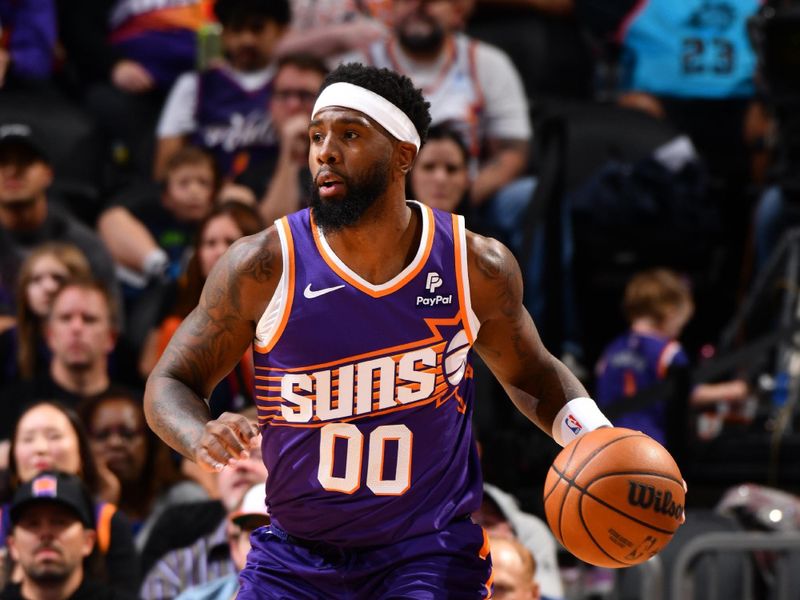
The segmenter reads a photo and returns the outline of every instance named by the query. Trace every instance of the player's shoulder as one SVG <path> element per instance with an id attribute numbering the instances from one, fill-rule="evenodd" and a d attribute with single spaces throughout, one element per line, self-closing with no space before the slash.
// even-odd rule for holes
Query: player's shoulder
<path id="1" fill-rule="evenodd" d="M 470 294 L 475 313 L 482 322 L 498 310 L 503 310 L 506 306 L 521 301 L 522 293 L 522 283 L 520 271 L 516 259 L 508 248 L 496 239 L 466 230 L 466 247 Z"/>

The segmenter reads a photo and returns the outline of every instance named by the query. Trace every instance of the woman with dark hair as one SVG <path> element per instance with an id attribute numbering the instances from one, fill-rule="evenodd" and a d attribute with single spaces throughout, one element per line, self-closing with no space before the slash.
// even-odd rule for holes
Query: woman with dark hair
<path id="1" fill-rule="evenodd" d="M 204 283 L 212 268 L 232 243 L 242 237 L 254 234 L 262 230 L 264 225 L 255 208 L 233 201 L 220 204 L 199 226 L 193 254 L 187 266 L 185 274 L 180 278 L 174 305 L 157 330 L 151 332 L 143 350 L 140 362 L 140 372 L 145 378 L 152 369 L 172 336 L 182 321 L 198 304 Z M 234 370 L 216 388 L 209 399 L 212 414 L 216 416 L 227 411 L 237 411 L 247 404 L 253 404 L 253 374 L 252 359 L 249 350 Z"/>
<path id="2" fill-rule="evenodd" d="M 10 530 L 10 522 L 7 508 L 13 494 L 21 482 L 29 481 L 40 472 L 47 470 L 57 470 L 80 476 L 95 499 L 95 517 L 99 550 L 103 556 L 106 575 L 116 590 L 137 593 L 140 579 L 137 556 L 133 543 L 130 523 L 114 503 L 119 499 L 120 486 L 114 475 L 95 461 L 85 429 L 74 411 L 55 401 L 40 401 L 25 407 L 16 422 L 10 442 L 9 465 L 0 498 L 3 503 L 0 518 L 0 546 L 5 547 L 6 536 Z M 12 581 L 15 575 L 12 569 Z"/>
<path id="3" fill-rule="evenodd" d="M 116 477 L 120 485 L 119 507 L 130 518 L 136 547 L 140 550 L 144 547 L 153 525 L 160 514 L 168 507 L 175 504 L 207 500 L 208 496 L 201 486 L 181 475 L 177 462 L 171 457 L 169 448 L 146 426 L 141 399 L 123 390 L 115 390 L 87 400 L 79 408 L 80 417 L 87 428 L 92 451 L 97 462 L 106 466 Z"/>
<path id="4" fill-rule="evenodd" d="M 457 131 L 445 123 L 431 127 L 428 131 L 427 140 L 420 150 L 408 179 L 409 196 L 433 208 L 463 214 L 469 211 L 469 190 L 471 181 L 469 171 L 469 150 Z"/>
<path id="5" fill-rule="evenodd" d="M 0 358 L 3 366 L 0 375 L 0 383 L 8 383 L 19 380 L 32 380 L 35 375 L 47 371 L 50 355 L 43 336 L 44 322 L 56 293 L 65 282 L 70 279 L 91 276 L 91 270 L 87 258 L 79 248 L 71 244 L 58 242 L 47 242 L 34 249 L 21 265 L 15 290 L 17 311 L 15 326 L 0 335 Z"/>

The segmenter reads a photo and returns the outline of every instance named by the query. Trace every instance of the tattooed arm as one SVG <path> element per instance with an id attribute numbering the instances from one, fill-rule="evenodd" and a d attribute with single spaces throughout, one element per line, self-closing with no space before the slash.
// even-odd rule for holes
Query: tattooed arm
<path id="1" fill-rule="evenodd" d="M 226 413 L 212 422 L 206 400 L 218 382 L 232 370 L 253 340 L 255 326 L 274 292 L 281 273 L 281 256 L 279 239 L 274 227 L 266 231 L 237 241 L 217 263 L 207 278 L 199 304 L 181 324 L 147 381 L 144 404 L 148 424 L 170 446 L 205 469 L 218 471 L 231 461 L 244 456 L 258 434 L 257 428 L 242 416 Z"/>
<path id="2" fill-rule="evenodd" d="M 522 303 L 523 286 L 518 264 L 507 248 L 495 240 L 468 233 L 467 238 L 469 279 L 473 309 L 482 324 L 474 348 L 500 382 L 518 409 L 550 436 L 554 418 L 567 401 L 577 397 L 588 396 L 586 390 L 574 375 L 544 347 L 532 319 Z"/>

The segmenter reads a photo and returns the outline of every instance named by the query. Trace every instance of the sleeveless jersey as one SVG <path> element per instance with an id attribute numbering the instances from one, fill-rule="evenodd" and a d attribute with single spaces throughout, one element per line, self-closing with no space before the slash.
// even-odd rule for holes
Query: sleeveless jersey
<path id="1" fill-rule="evenodd" d="M 459 131 L 473 158 L 478 159 L 481 153 L 481 140 L 485 139 L 486 133 L 483 118 L 485 107 L 484 97 L 480 88 L 476 72 L 475 57 L 477 42 L 464 35 L 460 34 L 455 36 L 449 50 L 449 57 L 436 79 L 431 85 L 423 85 L 415 79 L 414 73 L 404 70 L 391 41 L 380 41 L 371 45 L 367 53 L 369 60 L 373 66 L 389 69 L 407 75 L 416 85 L 421 87 L 425 98 L 430 104 L 430 112 L 433 126 L 447 122 Z"/>
<path id="2" fill-rule="evenodd" d="M 679 343 L 672 339 L 629 332 L 617 338 L 607 346 L 598 364 L 595 400 L 601 408 L 612 406 L 616 400 L 631 396 L 654 385 L 664 379 L 670 366 L 688 366 L 688 358 Z M 638 411 L 622 415 L 614 419 L 615 426 L 641 430 L 664 445 L 666 439 L 665 423 L 667 407 L 665 402 L 661 402 Z"/>
<path id="3" fill-rule="evenodd" d="M 244 89 L 222 68 L 211 68 L 200 73 L 198 82 L 196 117 L 197 129 L 193 136 L 193 142 L 213 152 L 223 175 L 233 177 L 243 172 L 251 161 L 262 161 L 269 153 L 277 153 L 278 138 L 267 109 L 272 92 L 272 79 L 259 89 L 248 91 Z"/>
<path id="4" fill-rule="evenodd" d="M 695 98 L 718 99 L 751 96 L 754 92 L 754 76 L 756 57 L 747 34 L 747 19 L 756 13 L 763 0 L 641 0 L 625 21 L 618 35 L 623 48 L 623 88 L 648 92 L 658 95 Z"/>
<path id="5" fill-rule="evenodd" d="M 266 486 L 267 506 L 275 524 L 294 536 L 350 548 L 383 544 L 438 530 L 451 521 L 466 516 L 479 507 L 482 493 L 480 468 L 471 428 L 473 384 L 469 353 L 479 326 L 470 304 L 463 218 L 412 203 L 423 219 L 421 243 L 414 259 L 400 274 L 382 285 L 370 284 L 348 268 L 331 250 L 307 209 L 275 221 L 282 245 L 284 271 L 281 283 L 255 332 L 256 401 L 262 433 L 262 455 L 269 474 Z"/>

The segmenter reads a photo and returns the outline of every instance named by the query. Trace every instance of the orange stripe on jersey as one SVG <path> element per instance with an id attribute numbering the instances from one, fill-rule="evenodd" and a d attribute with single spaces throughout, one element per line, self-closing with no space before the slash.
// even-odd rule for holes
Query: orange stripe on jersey
<path id="1" fill-rule="evenodd" d="M 291 230 L 289 226 L 287 216 L 276 222 L 276 226 L 281 228 L 285 235 L 288 271 L 288 282 L 286 292 L 286 299 L 284 305 L 284 309 L 280 323 L 271 339 L 263 346 L 253 345 L 255 350 L 263 354 L 270 352 L 282 335 L 288 322 L 291 311 L 293 301 L 295 282 L 295 271 L 294 248 Z"/>
<path id="2" fill-rule="evenodd" d="M 357 289 L 374 298 L 379 298 L 390 294 L 398 290 L 419 274 L 426 264 L 432 249 L 435 226 L 435 220 L 431 209 L 424 205 L 420 205 L 425 212 L 428 225 L 428 231 L 427 238 L 421 242 L 424 248 L 423 253 L 415 267 L 404 277 L 389 288 L 377 290 L 366 286 L 351 276 L 348 272 L 344 270 L 332 259 L 319 236 L 319 232 L 313 220 L 313 215 L 310 214 L 312 234 L 315 243 L 320 254 L 328 266 L 342 279 Z"/>
<path id="3" fill-rule="evenodd" d="M 267 371 L 279 373 L 289 373 L 306 372 L 343 365 L 353 362 L 358 362 L 365 359 L 399 353 L 428 346 L 434 348 L 438 356 L 444 350 L 445 344 L 443 337 L 439 331 L 437 326 L 452 326 L 460 324 L 463 320 L 460 314 L 451 319 L 424 319 L 433 334 L 429 338 L 364 353 L 359 355 L 351 356 L 329 362 L 299 367 L 286 368 L 255 366 L 256 370 Z"/>
<path id="4" fill-rule="evenodd" d="M 463 250 L 459 233 L 458 220 L 458 216 L 453 213 L 452 218 L 455 257 L 456 278 L 460 310 L 462 313 L 467 309 L 465 278 L 462 269 L 462 264 L 461 259 Z M 473 332 L 467 315 L 463 314 L 462 320 L 469 344 L 473 344 L 475 340 L 475 332 Z"/>
<path id="5" fill-rule="evenodd" d="M 483 536 L 483 543 L 480 549 L 478 554 L 480 559 L 485 560 L 489 556 L 490 552 L 490 547 L 488 535 L 485 529 L 481 527 L 482 532 Z"/>
<path id="6" fill-rule="evenodd" d="M 658 378 L 664 378 L 671 363 L 680 348 L 679 344 L 675 341 L 670 341 L 663 349 L 659 356 L 657 364 L 657 374 Z"/>
<path id="7" fill-rule="evenodd" d="M 446 396 L 439 394 L 435 394 L 425 400 L 406 405 L 401 405 L 387 409 L 379 410 L 373 410 L 364 414 L 358 414 L 343 418 L 336 419 L 336 423 L 345 423 L 364 418 L 379 416 L 405 410 L 412 410 L 435 402 L 436 409 L 446 403 L 449 399 L 453 397 L 457 388 L 455 388 Z M 293 423 L 285 422 L 280 415 L 267 417 L 270 419 L 277 419 L 278 422 L 269 423 L 272 426 L 295 427 L 300 428 L 319 428 L 331 422 L 329 421 L 319 421 L 317 416 L 314 417 L 315 423 Z M 273 410 L 280 410 L 282 406 L 278 406 Z M 263 405 L 259 404 L 259 408 Z M 274 399 L 277 401 L 281 399 Z"/>
<path id="8" fill-rule="evenodd" d="M 494 573 L 492 568 L 492 570 L 490 573 L 489 577 L 486 582 L 485 585 L 487 592 L 487 600 L 493 598 L 492 589 L 494 577 Z"/>
<path id="9" fill-rule="evenodd" d="M 637 386 L 634 373 L 629 370 L 625 370 L 623 376 L 623 396 L 630 397 L 636 394 L 637 390 Z"/>

